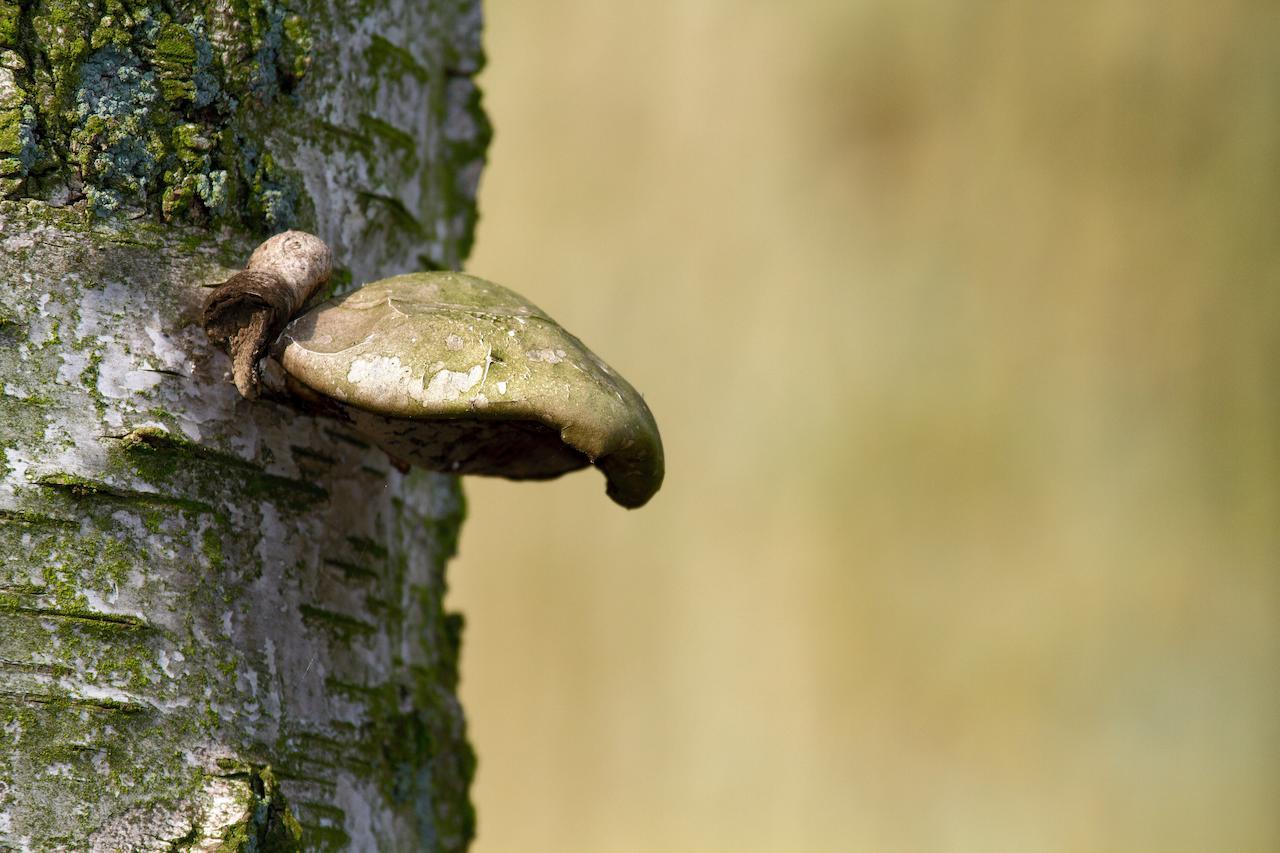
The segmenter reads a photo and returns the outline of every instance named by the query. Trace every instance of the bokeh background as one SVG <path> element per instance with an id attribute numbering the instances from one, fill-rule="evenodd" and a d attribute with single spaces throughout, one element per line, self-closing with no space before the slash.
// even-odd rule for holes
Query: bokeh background
<path id="1" fill-rule="evenodd" d="M 536 485 L 467 480 L 470 511 L 449 603 L 467 613 L 463 693 L 478 754 L 479 853 L 658 851 L 1274 851 L 1280 848 L 1280 13 L 1274 1 L 649 0 L 645 3 L 488 0 L 486 102 L 496 129 L 472 271 L 519 289 L 582 337 L 647 395 L 667 441 L 668 484 L 648 508 L 628 514 L 607 502 L 594 472 Z"/>

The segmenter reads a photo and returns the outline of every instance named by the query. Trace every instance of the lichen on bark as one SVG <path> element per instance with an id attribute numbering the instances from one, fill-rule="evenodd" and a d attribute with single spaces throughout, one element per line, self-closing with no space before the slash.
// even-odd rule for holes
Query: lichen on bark
<path id="1" fill-rule="evenodd" d="M 467 792 L 474 764 L 455 692 L 460 619 L 443 611 L 444 565 L 455 544 L 463 502 L 454 477 L 402 473 L 343 425 L 241 398 L 227 379 L 229 364 L 197 327 L 203 295 L 243 263 L 264 232 L 299 223 L 325 238 L 350 281 L 429 266 L 458 266 L 470 243 L 476 181 L 488 132 L 470 76 L 480 67 L 478 3 L 386 0 L 0 0 L 0 197 L 0 308 L 0 739 L 0 849 L 265 849 L 465 849 L 475 826 Z"/>
<path id="2" fill-rule="evenodd" d="M 428 12 L 394 0 L 30 0 L 0 0 L 0 197 L 42 199 L 58 205 L 78 205 L 94 218 L 144 211 L 165 221 L 233 225 L 263 234 L 303 226 L 343 249 L 371 244 L 390 272 L 457 266 L 470 248 L 476 186 L 490 131 L 471 77 L 483 63 L 475 3 L 436 3 Z"/>
<path id="3" fill-rule="evenodd" d="M 467 792 L 474 764 L 456 697 L 459 618 L 443 612 L 444 562 L 453 552 L 463 507 L 454 478 L 402 473 L 346 428 L 270 404 L 243 401 L 225 377 L 228 365 L 195 324 L 206 288 L 231 272 L 218 258 L 227 246 L 190 246 L 195 232 L 144 224 L 85 226 L 75 214 L 32 203 L 0 203 L 0 276 L 6 299 L 0 359 L 0 728 L 0 845 L 86 849 L 204 849 L 201 843 L 250 831 L 235 808 L 268 766 L 308 849 L 396 849 L 411 838 L 424 849 L 463 850 L 474 828 Z"/>
<path id="4" fill-rule="evenodd" d="M 260 122 L 297 108 L 289 102 L 307 71 L 313 46 L 305 17 L 272 0 L 173 4 L 132 0 L 42 0 L 29 3 L 6 3 L 0 35 L 10 95 L 2 105 L 0 153 L 6 156 L 6 193 L 70 201 L 83 197 L 91 214 L 101 217 L 124 208 L 144 208 L 169 220 L 228 220 L 258 228 L 278 228 L 300 216 L 298 179 L 280 168 L 260 146 L 243 144 L 261 138 Z"/>

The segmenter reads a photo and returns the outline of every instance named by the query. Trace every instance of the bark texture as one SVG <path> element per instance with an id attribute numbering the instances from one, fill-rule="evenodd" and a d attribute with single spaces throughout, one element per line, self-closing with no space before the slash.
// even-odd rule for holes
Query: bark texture
<path id="1" fill-rule="evenodd" d="M 478 4 L 469 1 L 98 0 L 0 1 L 0 365 L 0 849 L 187 850 L 254 849 L 461 850 L 474 826 L 467 793 L 474 763 L 455 696 L 460 618 L 443 612 L 444 564 L 455 544 L 463 503 L 455 478 L 397 472 L 386 457 L 337 424 L 240 397 L 229 380 L 230 360 L 209 344 L 198 324 L 206 289 L 239 270 L 263 234 L 295 225 L 316 232 L 334 248 L 338 285 L 425 267 L 456 267 L 469 249 L 476 185 L 488 132 L 470 76 L 480 67 Z"/>

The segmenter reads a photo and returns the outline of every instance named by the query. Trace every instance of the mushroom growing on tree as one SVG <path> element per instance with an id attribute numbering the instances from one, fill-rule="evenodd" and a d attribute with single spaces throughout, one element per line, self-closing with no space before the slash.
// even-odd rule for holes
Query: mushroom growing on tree
<path id="1" fill-rule="evenodd" d="M 318 237 L 291 230 L 267 240 L 253 253 L 247 267 L 217 288 L 206 303 L 205 324 L 210 337 L 230 348 L 235 384 L 246 398 L 267 394 L 346 421 L 400 463 L 448 473 L 492 475 L 515 479 L 547 479 L 594 464 L 606 475 L 608 496 L 625 508 L 641 507 L 659 489 L 663 478 L 663 450 L 655 420 L 639 393 L 585 346 L 534 305 L 505 287 L 456 271 L 414 273 L 377 281 L 294 316 L 328 279 L 331 268 L 330 250 Z"/>

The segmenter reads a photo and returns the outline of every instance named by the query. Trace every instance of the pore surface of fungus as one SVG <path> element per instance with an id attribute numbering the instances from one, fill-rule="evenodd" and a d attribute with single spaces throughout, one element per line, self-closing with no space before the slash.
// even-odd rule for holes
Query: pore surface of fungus
<path id="1" fill-rule="evenodd" d="M 285 373 L 284 392 L 315 410 L 345 419 L 399 462 L 445 472 L 502 476 L 512 479 L 547 479 L 594 464 L 606 475 L 608 496 L 626 508 L 643 506 L 661 485 L 664 469 L 662 444 L 654 418 L 638 391 L 530 301 L 492 282 L 457 272 L 423 272 L 376 281 L 318 306 L 288 322 L 269 351 Z M 281 309 L 268 310 L 271 320 L 254 325 L 251 335 L 227 335 L 216 308 L 252 283 L 254 306 L 298 304 L 299 294 L 319 275 L 296 257 L 284 256 L 293 270 L 276 271 L 256 252 L 250 279 L 241 273 L 213 293 L 206 311 L 206 326 L 231 348 L 238 387 L 257 382 L 263 325 L 270 330 Z M 281 295 L 258 296 L 263 286 L 281 289 Z"/>

